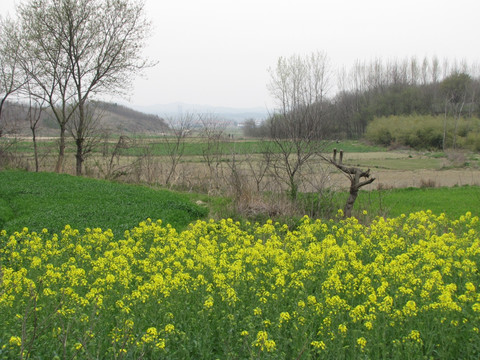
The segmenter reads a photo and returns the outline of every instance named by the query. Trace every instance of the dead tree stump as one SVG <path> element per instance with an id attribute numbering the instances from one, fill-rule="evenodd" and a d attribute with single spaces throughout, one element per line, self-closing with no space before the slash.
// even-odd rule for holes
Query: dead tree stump
<path id="1" fill-rule="evenodd" d="M 339 160 L 337 162 L 337 149 L 333 149 L 333 158 L 326 160 L 343 172 L 350 180 L 350 185 L 349 196 L 345 205 L 344 212 L 344 216 L 347 218 L 352 216 L 352 210 L 360 188 L 373 182 L 376 178 L 370 177 L 370 169 L 366 170 L 361 169 L 356 167 L 347 166 L 343 164 L 343 150 L 340 150 L 339 156 Z"/>

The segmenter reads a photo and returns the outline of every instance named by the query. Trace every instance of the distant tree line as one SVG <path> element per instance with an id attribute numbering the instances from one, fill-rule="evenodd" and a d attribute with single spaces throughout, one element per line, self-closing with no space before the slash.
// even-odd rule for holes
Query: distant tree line
<path id="1" fill-rule="evenodd" d="M 337 82 L 333 83 L 334 72 L 325 54 L 314 59 L 310 56 L 300 57 L 295 55 L 287 59 L 281 58 L 276 69 L 271 71 L 270 89 L 274 98 L 279 100 L 268 119 L 259 125 L 252 120 L 246 121 L 244 125 L 245 136 L 290 138 L 303 130 L 311 136 L 310 132 L 315 131 L 315 137 L 332 139 L 345 138 L 353 139 L 363 137 L 368 124 L 376 117 L 415 115 L 443 116 L 455 118 L 457 124 L 460 117 L 480 116 L 479 96 L 480 88 L 479 67 L 463 62 L 440 60 L 436 57 L 424 58 L 421 62 L 416 58 L 390 61 L 376 60 L 369 62 L 358 62 L 349 70 L 343 69 L 336 72 Z M 296 134 L 290 132 L 286 113 L 299 124 L 305 124 L 307 113 L 312 122 L 316 123 L 315 128 L 301 125 Z M 317 76 L 322 72 L 322 82 L 312 83 L 311 76 Z M 309 70 L 311 74 L 310 78 L 301 75 Z"/>

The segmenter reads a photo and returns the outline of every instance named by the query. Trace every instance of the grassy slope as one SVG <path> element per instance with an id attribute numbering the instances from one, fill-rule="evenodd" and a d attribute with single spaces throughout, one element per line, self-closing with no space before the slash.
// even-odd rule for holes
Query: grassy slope
<path id="1" fill-rule="evenodd" d="M 46 227 L 50 232 L 59 232 L 67 224 L 80 230 L 90 227 L 111 228 L 115 234 L 134 227 L 140 222 L 149 217 L 154 220 L 161 219 L 166 223 L 170 223 L 177 229 L 185 227 L 190 222 L 207 215 L 207 210 L 199 207 L 189 201 L 187 197 L 164 190 L 156 190 L 142 186 L 128 185 L 61 174 L 47 173 L 36 173 L 16 171 L 0 171 L 0 229 L 4 229 L 9 232 L 21 230 L 25 225 L 32 231 L 39 231 Z"/>
<path id="2" fill-rule="evenodd" d="M 444 187 L 440 188 L 411 188 L 377 191 L 362 191 L 357 199 L 355 206 L 356 210 L 367 209 L 370 214 L 379 215 L 385 215 L 393 217 L 423 210 L 430 210 L 437 215 L 444 213 L 451 218 L 459 217 L 469 211 L 476 216 L 480 216 L 480 187 L 476 186 L 463 186 L 448 188 Z"/>

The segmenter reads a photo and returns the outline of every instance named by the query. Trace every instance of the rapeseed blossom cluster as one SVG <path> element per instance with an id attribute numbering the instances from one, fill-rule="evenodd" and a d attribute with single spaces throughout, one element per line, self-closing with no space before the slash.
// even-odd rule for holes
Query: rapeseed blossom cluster
<path id="1" fill-rule="evenodd" d="M 0 232 L 0 357 L 65 358 L 273 358 L 278 359 L 307 358 L 453 358 L 476 359 L 480 353 L 480 254 L 479 219 L 470 213 L 453 220 L 426 211 L 388 219 L 378 218 L 366 226 L 352 218 L 339 221 L 313 221 L 306 216 L 295 230 L 271 221 L 261 224 L 240 223 L 227 219 L 216 221 L 197 221 L 181 232 L 159 221 L 148 220 L 120 236 L 97 228 L 87 229 L 82 233 L 68 226 L 59 234 L 29 232 L 27 228 L 13 234 Z"/>

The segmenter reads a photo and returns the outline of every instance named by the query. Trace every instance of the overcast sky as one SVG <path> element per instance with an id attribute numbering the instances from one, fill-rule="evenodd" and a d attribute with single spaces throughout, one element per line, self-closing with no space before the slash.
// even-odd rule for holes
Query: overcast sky
<path id="1" fill-rule="evenodd" d="M 144 79 L 138 79 L 131 92 L 130 103 L 137 105 L 148 105 L 181 102 L 200 105 L 243 107 L 271 107 L 272 101 L 266 87 L 269 80 L 268 67 L 274 67 L 279 57 L 322 51 L 326 52 L 334 68 L 351 67 L 355 60 L 368 61 L 378 58 L 386 60 L 436 56 L 440 59 L 466 59 L 470 64 L 480 61 L 480 0 L 229 0 L 146 0 L 147 13 L 154 25 L 154 33 L 145 52 L 150 59 L 158 61 L 158 65 L 146 72 Z M 0 14 L 14 13 L 14 4 L 20 0 L 1 0 Z"/>

